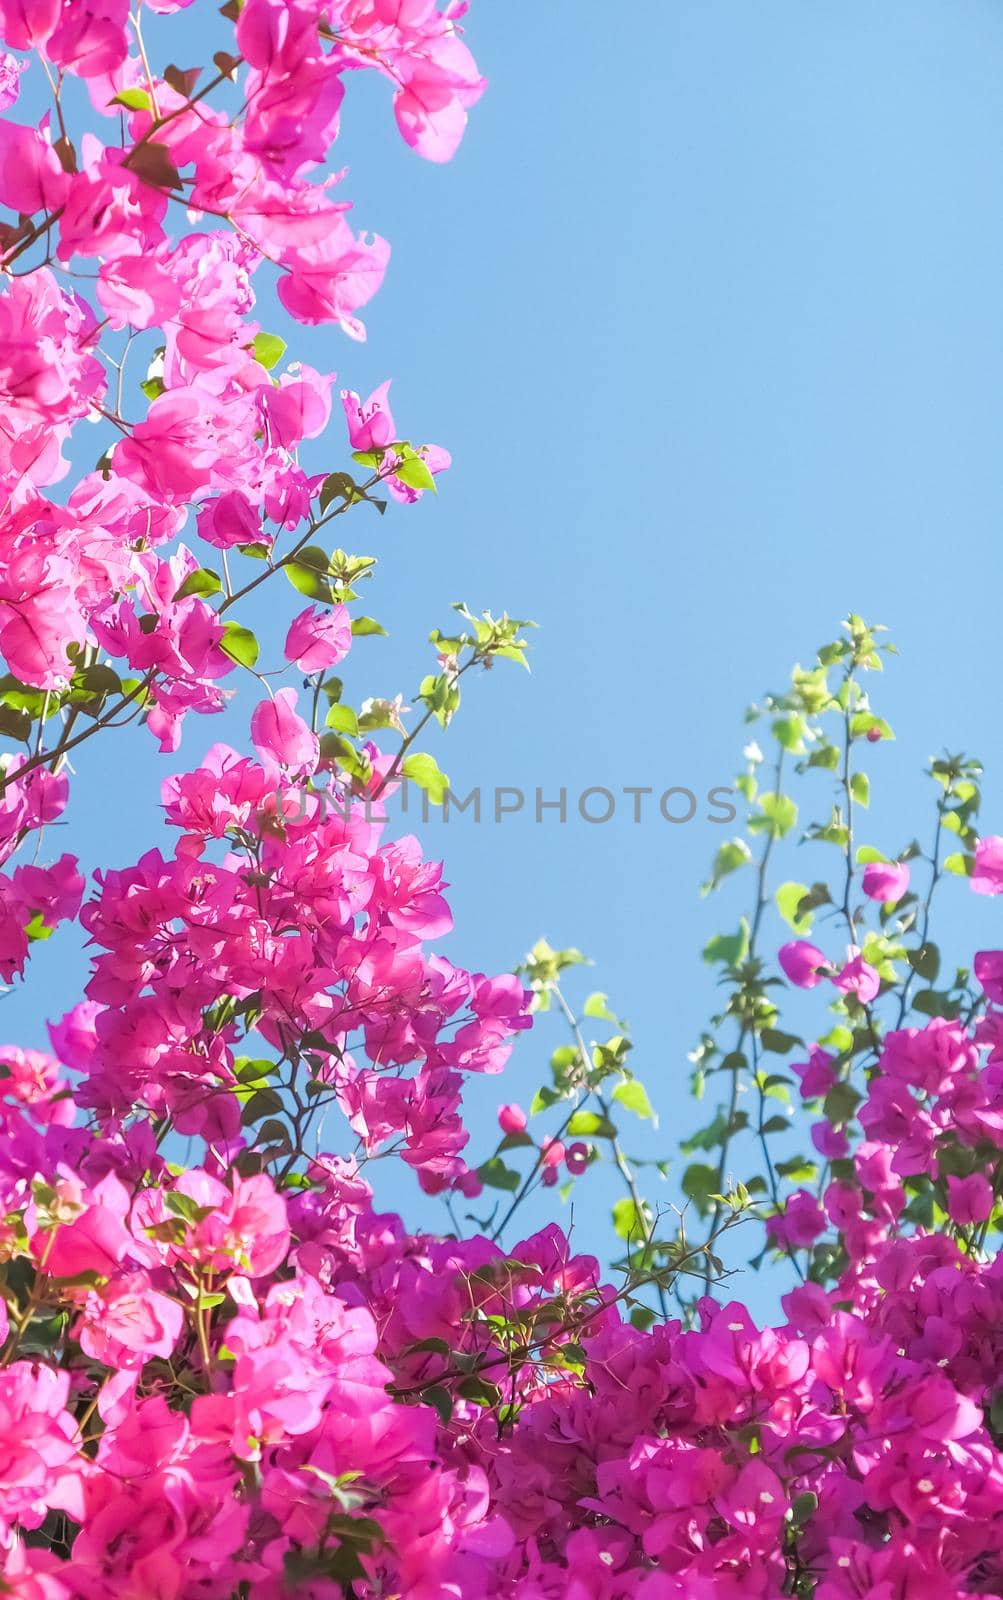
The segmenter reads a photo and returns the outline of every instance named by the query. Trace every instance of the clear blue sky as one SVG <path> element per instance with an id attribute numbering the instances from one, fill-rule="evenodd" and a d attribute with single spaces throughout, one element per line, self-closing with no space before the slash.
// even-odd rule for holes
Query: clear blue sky
<path id="1" fill-rule="evenodd" d="M 624 13 L 584 0 L 479 0 L 468 19 L 468 37 L 491 84 L 452 167 L 424 165 L 395 137 L 386 86 L 361 74 L 351 82 L 340 149 L 359 224 L 386 233 L 395 251 L 362 348 L 330 330 L 295 330 L 289 348 L 363 392 L 389 375 L 402 428 L 449 445 L 456 461 L 437 502 L 356 527 L 355 543 L 385 560 L 370 603 L 393 637 L 358 644 L 358 692 L 411 693 L 425 667 L 425 637 L 456 598 L 538 619 L 531 676 L 503 669 L 475 684 L 439 755 L 456 785 L 707 787 L 730 780 L 743 739 L 742 707 L 827 637 L 850 608 L 888 625 L 902 652 L 882 691 L 899 741 L 874 755 L 884 797 L 867 832 L 893 850 L 928 823 L 922 764 L 946 744 L 981 754 L 988 767 L 987 831 L 1003 831 L 999 703 L 1003 376 L 1003 7 L 984 0 L 765 0 L 639 0 Z M 607 989 L 634 1029 L 638 1066 L 662 1112 L 662 1149 L 697 1118 L 687 1099 L 688 1052 L 715 998 L 698 950 L 739 908 L 700 901 L 697 887 L 726 829 L 631 822 L 627 808 L 607 826 L 430 824 L 427 850 L 445 854 L 458 930 L 445 947 L 454 959 L 489 970 L 510 967 L 539 934 L 586 949 L 596 963 L 587 985 Z M 156 760 L 143 733 L 86 758 L 62 844 L 92 864 L 130 860 L 152 839 L 159 777 L 181 763 Z M 81 967 L 58 942 L 38 957 L 32 984 L 4 1001 L 10 1037 L 41 1040 L 41 1019 L 74 998 Z M 528 1093 L 560 1035 L 553 1021 L 521 1045 L 510 1078 L 474 1086 L 475 1144 L 486 1149 L 496 1103 Z M 974 905 L 958 884 L 952 913 L 961 955 L 974 941 L 961 919 L 977 911 L 980 943 L 1000 939 L 994 904 Z M 598 1187 L 576 1199 L 576 1243 L 603 1241 Z M 241 728 L 200 723 L 185 740 L 184 758 Z M 211 7 L 198 0 L 182 25 L 194 42 Z M 409 1203 L 410 1187 L 393 1192 L 413 1215 L 438 1220 L 439 1208 Z M 336 424 L 330 465 L 345 459 Z"/>

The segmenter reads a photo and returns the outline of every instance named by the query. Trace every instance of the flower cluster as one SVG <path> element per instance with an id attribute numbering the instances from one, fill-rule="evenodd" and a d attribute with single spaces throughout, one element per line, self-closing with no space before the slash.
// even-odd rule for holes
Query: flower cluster
<path id="1" fill-rule="evenodd" d="M 458 29 L 461 5 L 441 12 L 435 2 L 318 5 L 246 0 L 211 79 L 170 67 L 157 76 L 127 5 L 31 2 L 0 7 L 0 33 L 13 50 L 33 50 L 56 87 L 57 139 L 48 112 L 37 127 L 8 118 L 0 122 L 0 202 L 13 216 L 0 225 L 0 486 L 6 506 L 0 536 L 0 649 L 17 683 L 49 695 L 48 711 L 83 691 L 140 711 L 165 749 L 176 749 L 183 716 L 222 708 L 225 678 L 246 658 L 228 647 L 233 589 L 215 606 L 199 560 L 184 546 L 161 556 L 194 511 L 194 534 L 218 552 L 239 548 L 258 561 L 275 562 L 280 535 L 305 543 L 330 501 L 323 475 L 306 474 L 297 449 L 328 425 L 332 377 L 298 363 L 273 376 L 284 347 L 254 320 L 254 277 L 264 266 L 288 312 L 303 322 L 334 322 L 361 339 L 359 312 L 382 281 L 390 250 L 384 240 L 355 234 L 320 165 L 337 134 L 346 73 L 373 67 L 393 83 L 396 120 L 409 144 L 430 160 L 450 157 L 483 85 Z M 374 478 L 403 500 L 418 498 L 450 458 L 436 446 L 417 452 L 396 437 L 384 387 L 364 406 L 346 390 L 350 443 L 370 454 Z M 43 494 L 70 469 L 63 449 L 81 418 L 107 422 L 113 432 L 96 470 L 79 475 L 64 506 Z M 101 128 L 74 141 L 66 131 L 62 92 L 72 76 L 84 79 Z M 126 358 L 136 342 L 148 355 L 147 375 L 134 402 L 123 388 Z M 16 100 L 21 62 L 5 56 L 4 99 Z M 215 101 L 221 93 L 247 108 L 242 116 Z M 347 478 L 341 487 L 341 508 L 357 497 Z M 102 681 L 82 676 L 101 659 Z"/>
<path id="2" fill-rule="evenodd" d="M 830 1292 L 808 1284 L 787 1295 L 784 1325 L 759 1330 L 741 1304 L 701 1301 L 699 1326 L 632 1327 L 619 1295 L 553 1226 L 506 1251 L 482 1237 L 465 1242 L 410 1236 L 396 1217 L 377 1214 L 355 1161 L 320 1153 L 296 1180 L 210 1164 L 178 1172 L 160 1157 L 150 1123 L 139 1121 L 102 1134 L 69 1124 L 63 1069 L 40 1053 L 7 1052 L 3 1168 L 6 1250 L 22 1287 L 0 1383 L 7 1465 L 0 1502 L 13 1593 L 70 1596 L 225 1593 L 258 1596 L 398 1593 L 409 1596 L 650 1597 L 814 1594 L 826 1600 L 996 1593 L 1002 1581 L 1003 1467 L 995 1403 L 1003 1382 L 997 1327 L 1003 1311 L 1003 1273 L 971 1244 L 983 1194 L 971 1175 L 951 1185 L 952 1233 L 908 1225 L 883 1173 L 898 1147 L 870 1137 L 857 1154 L 857 1182 L 836 1184 L 825 1200 L 848 1255 L 844 1277 Z M 891 1040 L 877 1079 L 957 1077 L 987 1096 L 997 1068 L 979 1041 L 935 1025 Z M 982 1146 L 942 1132 L 941 1162 Z M 49 1546 L 16 1535 L 49 1529 Z"/>
<path id="3" fill-rule="evenodd" d="M 1003 1216 L 1003 951 L 975 955 L 980 990 L 925 991 L 926 1021 L 895 1026 L 882 1035 L 873 1008 L 894 989 L 896 960 L 930 974 L 929 899 L 918 945 L 864 933 L 853 904 L 852 827 L 835 819 L 817 835 L 846 851 L 847 960 L 837 964 L 803 936 L 828 889 L 788 883 L 778 899 L 796 936 L 778 954 L 790 982 L 812 991 L 828 979 L 840 1020 L 796 1068 L 824 1178 L 783 1196 L 774 1167 L 767 1242 L 799 1272 L 780 1326 L 764 1329 L 728 1297 L 677 1292 L 690 1270 L 711 1290 L 716 1239 L 659 1241 L 611 1117 L 616 1106 L 650 1117 L 648 1094 L 627 1068 L 625 1035 L 588 1047 L 577 1024 L 531 1114 L 572 1102 L 561 1128 L 535 1140 L 519 1105 L 501 1106 L 499 1153 L 471 1167 L 460 1099 L 467 1074 L 495 1073 L 574 953 L 537 944 L 523 979 L 466 972 L 433 949 L 451 925 L 441 872 L 412 837 L 389 838 L 381 799 L 404 777 L 441 796 L 446 778 L 402 729 L 400 699 L 347 704 L 336 669 L 373 621 L 351 610 L 374 560 L 330 549 L 322 530 L 353 507 L 415 502 L 450 463 L 446 450 L 401 439 L 384 385 L 340 394 L 351 461 L 367 475 L 306 472 L 299 447 L 328 430 L 334 377 L 296 363 L 253 316 L 266 279 L 294 320 L 335 323 L 352 337 L 388 263 L 386 242 L 354 232 L 327 168 L 350 72 L 370 67 L 390 81 L 399 131 L 423 158 L 448 160 L 484 85 L 462 38 L 458 0 L 227 0 L 212 72 L 153 66 L 152 39 L 184 0 L 152 0 L 131 14 L 125 0 L 0 0 L 0 81 L 0 305 L 0 734 L 14 745 L 0 772 L 0 978 L 21 979 L 35 942 L 76 921 L 92 952 L 85 996 L 49 1029 L 50 1050 L 0 1047 L 0 1590 L 20 1600 L 506 1600 L 947 1600 L 1003 1592 L 1003 1271 L 986 1243 Z M 246 669 L 258 682 L 247 753 L 221 744 L 161 787 L 172 846 L 84 880 L 72 855 L 42 861 L 45 831 L 68 807 L 68 756 L 83 741 L 136 718 L 172 753 L 186 716 L 218 712 Z M 501 1237 L 527 1189 L 585 1175 L 604 1140 L 629 1188 L 617 1224 L 628 1249 L 622 1282 L 552 1224 L 508 1247 Z M 784 749 L 807 748 L 808 716 L 832 702 L 846 715 L 845 805 L 867 793 L 848 771 L 852 740 L 887 737 L 851 680 L 875 653 L 871 632 L 854 618 L 850 635 L 778 711 Z M 502 1187 L 515 1198 L 472 1237 L 419 1235 L 376 1207 L 366 1164 L 392 1155 L 448 1206 Z M 433 635 L 438 667 L 420 686 L 421 723 L 449 724 L 468 668 L 523 657 L 522 624 L 459 607 L 461 632 Z M 707 947 L 732 978 L 741 1043 L 722 1063 L 738 1090 L 747 1045 L 789 1051 L 755 953 L 756 923 Z M 982 894 L 1003 892 L 1003 839 L 974 839 L 970 769 L 945 768 L 941 813 L 971 853 L 958 868 Z M 282 666 L 257 674 L 258 642 L 232 610 L 281 572 L 301 597 L 280 630 Z M 723 1194 L 728 1140 L 750 1120 L 735 1108 L 700 1148 L 723 1148 L 719 1169 L 688 1168 L 683 1190 L 715 1218 L 748 1210 L 749 1192 Z M 882 919 L 911 918 L 909 864 L 868 852 L 861 888 Z M 794 822 L 778 769 L 775 793 L 750 799 L 769 848 Z M 34 123 L 16 115 L 28 59 L 54 100 Z M 83 422 L 100 428 L 104 453 L 91 471 L 74 456 Z M 747 846 L 724 845 L 714 878 L 749 863 Z M 519 1147 L 534 1151 L 525 1183 L 500 1158 Z M 753 1062 L 761 1107 L 783 1081 Z M 95 126 L 76 136 L 68 119 L 89 96 Z M 840 695 L 830 697 L 824 671 L 850 660 Z M 134 346 L 147 362 L 139 384 L 126 375 Z M 598 994 L 586 1014 L 615 1021 Z"/>

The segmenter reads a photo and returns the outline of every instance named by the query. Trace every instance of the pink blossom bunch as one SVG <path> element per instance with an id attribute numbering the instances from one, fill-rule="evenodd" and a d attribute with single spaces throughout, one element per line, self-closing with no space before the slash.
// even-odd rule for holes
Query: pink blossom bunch
<path id="1" fill-rule="evenodd" d="M 0 733 L 0 979 L 12 984 L 63 923 L 87 936 L 86 992 L 49 1030 L 50 1048 L 0 1047 L 0 1593 L 26 1600 L 732 1600 L 951 1600 L 1003 1593 L 1003 1271 L 989 1244 L 1003 1187 L 1003 951 L 983 949 L 952 992 L 925 991 L 926 1022 L 890 1028 L 875 1020 L 901 955 L 892 938 L 858 939 L 850 857 L 842 899 L 851 945 L 841 965 L 799 936 L 778 953 L 789 982 L 828 997 L 840 1020 L 795 1068 L 823 1175 L 773 1182 L 763 1244 L 798 1271 L 779 1326 L 762 1328 L 731 1295 L 698 1293 L 677 1319 L 639 1297 L 678 1283 L 698 1255 L 709 1291 L 715 1234 L 692 1252 L 681 1234 L 659 1279 L 653 1228 L 610 1115 L 620 1106 L 650 1115 L 646 1092 L 624 1067 L 625 1039 L 564 1047 L 542 1108 L 573 1100 L 561 1128 L 535 1137 L 519 1103 L 500 1107 L 501 1148 L 531 1151 L 526 1181 L 500 1163 L 469 1164 L 461 1094 L 470 1074 L 500 1073 L 534 998 L 520 977 L 465 971 L 434 948 L 452 927 L 441 869 L 412 837 L 390 838 L 381 800 L 405 777 L 441 790 L 444 775 L 408 734 L 389 752 L 376 735 L 401 729 L 401 701 L 344 702 L 337 668 L 372 622 L 352 610 L 372 559 L 330 548 L 327 523 L 355 506 L 416 501 L 450 463 L 446 450 L 401 439 L 384 382 L 367 398 L 340 390 L 350 459 L 369 476 L 305 471 L 299 448 L 329 429 L 334 376 L 292 361 L 254 317 L 265 288 L 302 324 L 334 323 L 353 338 L 388 265 L 388 245 L 353 228 L 328 166 L 351 72 L 372 68 L 390 84 L 397 127 L 421 157 L 451 158 L 484 85 L 462 36 L 459 0 L 228 0 L 211 71 L 159 66 L 125 0 L 0 0 L 0 267 Z M 220 743 L 161 786 L 171 845 L 85 878 L 72 854 L 46 856 L 46 830 L 67 812 L 69 756 L 83 740 L 137 718 L 173 753 L 186 718 L 220 711 L 247 669 L 256 676 L 247 752 Z M 511 1246 L 501 1236 L 526 1190 L 586 1179 L 606 1140 L 629 1189 L 619 1235 L 645 1267 L 620 1284 L 552 1222 Z M 439 670 L 418 691 L 425 721 L 449 722 L 466 666 L 522 653 L 511 622 L 458 608 L 474 634 L 434 635 Z M 427 1194 L 484 1210 L 472 1238 L 416 1233 L 376 1207 L 369 1163 L 399 1159 Z M 741 985 L 742 1046 L 790 1052 L 748 926 L 715 946 Z M 973 785 L 958 771 L 943 778 L 954 832 L 972 850 L 952 865 L 982 895 L 1003 892 L 1003 839 L 972 836 Z M 295 591 L 264 671 L 238 608 L 245 595 L 284 572 Z M 870 856 L 861 887 L 883 929 L 910 894 L 910 867 Z M 851 740 L 891 736 L 846 684 L 846 795 Z M 62 499 L 50 498 L 92 424 L 103 441 Z M 36 124 L 18 114 L 25 68 L 55 97 Z M 832 896 L 794 883 L 782 898 L 793 928 Z M 726 1207 L 724 1164 L 690 1188 L 715 1215 Z M 755 821 L 770 841 L 793 825 L 779 790 Z M 763 1149 L 766 1097 L 785 1083 L 755 1061 Z M 185 0 L 148 0 L 158 35 Z M 507 1213 L 489 1212 L 491 1183 L 515 1193 Z M 90 99 L 94 126 L 77 132 L 70 111 Z M 148 363 L 138 383 L 126 362 L 138 342 Z M 801 748 L 802 727 L 780 719 L 787 747 Z M 722 871 L 745 865 L 749 852 L 731 844 Z M 925 933 L 911 970 L 932 971 Z M 809 709 L 828 692 L 808 673 Z M 854 618 L 864 665 L 873 642 Z"/>

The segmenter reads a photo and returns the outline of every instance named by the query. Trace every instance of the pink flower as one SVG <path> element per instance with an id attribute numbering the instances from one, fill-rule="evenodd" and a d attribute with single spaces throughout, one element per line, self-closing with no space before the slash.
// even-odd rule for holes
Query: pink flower
<path id="1" fill-rule="evenodd" d="M 338 664 L 348 653 L 352 643 L 351 620 L 346 607 L 339 604 L 324 612 L 314 605 L 307 608 L 295 618 L 289 629 L 285 644 L 285 656 L 303 671 L 310 674 Z"/>
<path id="2" fill-rule="evenodd" d="M 809 942 L 798 939 L 787 943 L 778 950 L 778 961 L 787 978 L 798 987 L 813 988 L 821 982 L 823 973 L 818 969 L 828 969 L 829 963 L 822 951 Z"/>
<path id="3" fill-rule="evenodd" d="M 994 1198 L 992 1186 L 986 1177 L 979 1173 L 974 1173 L 964 1179 L 952 1175 L 947 1177 L 948 1199 L 948 1209 L 954 1222 L 962 1226 L 980 1223 L 988 1219 L 993 1210 Z"/>
<path id="4" fill-rule="evenodd" d="M 457 34 L 444 31 L 431 47 L 402 60 L 400 76 L 402 86 L 394 98 L 394 112 L 400 132 L 408 144 L 426 159 L 437 162 L 450 161 L 460 144 L 467 122 L 467 111 L 484 91 L 487 81 L 479 76 L 472 56 Z"/>
<path id="5" fill-rule="evenodd" d="M 251 733 L 255 747 L 263 759 L 269 759 L 291 771 L 314 771 L 319 754 L 319 740 L 295 710 L 297 698 L 296 691 L 290 688 L 278 690 L 273 698 L 260 702 L 251 717 Z"/>
<path id="6" fill-rule="evenodd" d="M 976 846 L 974 864 L 970 885 L 973 891 L 980 894 L 991 895 L 1003 893 L 1003 836 L 989 836 L 979 840 Z"/>
<path id="7" fill-rule="evenodd" d="M 131 1238 L 122 1218 L 126 1198 L 112 1179 L 105 1182 L 114 1186 L 102 1198 L 110 1200 L 110 1204 L 100 1203 L 88 1204 L 71 1220 L 58 1223 L 51 1238 L 44 1234 L 35 1242 L 39 1257 L 44 1259 L 46 1272 L 54 1277 L 73 1277 L 81 1273 L 92 1272 L 104 1276 L 110 1275 L 131 1249 Z"/>
<path id="8" fill-rule="evenodd" d="M 540 1152 L 541 1163 L 544 1168 L 557 1169 L 565 1159 L 565 1148 L 562 1142 L 556 1138 L 547 1137 L 541 1141 Z"/>
<path id="9" fill-rule="evenodd" d="M 69 1396 L 69 1373 L 35 1361 L 18 1361 L 0 1373 L 0 1474 L 5 1522 L 21 1518 L 29 1528 L 39 1527 L 49 1508 L 62 1508 L 79 1521 L 83 1519 L 83 1475 L 75 1465 L 77 1457 L 77 1424 L 67 1408 Z"/>
<path id="10" fill-rule="evenodd" d="M 0 111 L 7 110 L 18 98 L 20 87 L 19 80 L 21 72 L 26 64 L 17 61 L 15 57 L 4 51 L 0 51 Z"/>
<path id="11" fill-rule="evenodd" d="M 500 1107 L 498 1113 L 498 1122 L 500 1127 L 505 1134 L 513 1134 L 523 1132 L 527 1125 L 527 1115 L 517 1104 L 507 1104 Z"/>
<path id="12" fill-rule="evenodd" d="M 176 1301 L 153 1289 L 148 1272 L 139 1271 L 122 1277 L 115 1277 L 103 1288 L 88 1295 L 77 1333 L 81 1346 L 88 1355 L 112 1367 L 146 1362 L 155 1357 L 169 1358 L 181 1335 L 184 1319 L 181 1307 Z"/>
<path id="13" fill-rule="evenodd" d="M 806 1099 L 821 1098 L 826 1095 L 837 1079 L 837 1074 L 834 1057 L 816 1045 L 811 1045 L 808 1062 L 792 1063 L 792 1069 L 800 1079 L 802 1097 Z"/>
<path id="14" fill-rule="evenodd" d="M 370 241 L 363 236 L 356 238 L 341 216 L 334 212 L 323 234 L 318 238 L 283 251 L 283 264 L 287 270 L 278 285 L 279 298 L 288 312 L 299 321 L 310 324 L 337 322 L 351 337 L 365 338 L 365 329 L 354 313 L 371 299 L 381 285 L 390 256 L 390 245 L 377 235 Z"/>
<path id="15" fill-rule="evenodd" d="M 565 1159 L 568 1171 L 573 1175 L 579 1175 L 586 1170 L 589 1160 L 589 1150 L 587 1145 L 580 1140 L 568 1147 Z"/>
<path id="16" fill-rule="evenodd" d="M 0 122 L 0 201 L 16 212 L 31 216 L 39 212 L 50 212 L 60 207 L 67 192 L 70 180 L 50 143 L 33 128 L 21 126 L 4 120 Z"/>
<path id="17" fill-rule="evenodd" d="M 989 1000 L 996 1004 L 1003 1004 L 1003 951 L 978 951 L 974 957 L 973 968 L 975 976 Z"/>
<path id="18" fill-rule="evenodd" d="M 354 451 L 367 452 L 382 450 L 396 439 L 395 425 L 388 401 L 388 393 L 392 380 L 387 380 L 371 393 L 364 403 L 354 391 L 342 390 L 341 397 L 347 422 L 350 442 Z"/>
<path id="19" fill-rule="evenodd" d="M 878 972 L 857 953 L 852 956 L 833 980 L 835 986 L 841 993 L 853 995 L 862 1004 L 867 1004 L 876 997 L 880 988 L 880 978 Z"/>
<path id="20" fill-rule="evenodd" d="M 198 519 L 198 530 L 201 537 L 218 548 L 224 549 L 263 542 L 263 534 L 260 509 L 252 505 L 242 493 L 229 491 L 203 502 Z"/>
<path id="21" fill-rule="evenodd" d="M 863 893 L 873 900 L 888 904 L 897 902 L 905 895 L 909 887 L 910 875 L 909 868 L 905 863 L 891 862 L 870 862 L 865 865 L 862 880 Z"/>
<path id="22" fill-rule="evenodd" d="M 766 1220 L 767 1232 L 772 1242 L 781 1247 L 796 1248 L 808 1248 L 825 1229 L 826 1219 L 814 1196 L 808 1191 L 802 1189 L 789 1197 L 782 1212 Z"/>

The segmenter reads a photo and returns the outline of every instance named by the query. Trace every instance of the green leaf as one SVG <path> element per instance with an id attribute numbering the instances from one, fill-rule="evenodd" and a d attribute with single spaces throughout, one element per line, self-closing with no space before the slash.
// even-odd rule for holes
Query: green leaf
<path id="1" fill-rule="evenodd" d="M 694 1203 L 702 1215 L 709 1209 L 709 1201 L 719 1185 L 718 1171 L 705 1163 L 693 1163 L 684 1171 L 681 1182 L 683 1191 Z"/>
<path id="2" fill-rule="evenodd" d="M 791 1503 L 791 1520 L 795 1528 L 802 1528 L 818 1509 L 818 1497 L 812 1491 L 806 1491 L 797 1495 Z"/>
<path id="3" fill-rule="evenodd" d="M 647 1226 L 645 1218 L 638 1210 L 633 1199 L 628 1196 L 615 1203 L 612 1209 L 612 1219 L 615 1232 L 621 1239 L 642 1242 L 647 1236 Z"/>
<path id="4" fill-rule="evenodd" d="M 351 504 L 360 497 L 358 488 L 351 476 L 343 471 L 334 471 L 325 478 L 321 487 L 319 499 L 321 513 L 325 512 L 337 497 Z"/>
<path id="5" fill-rule="evenodd" d="M 937 945 L 931 942 L 927 942 L 918 949 L 907 951 L 907 959 L 916 974 L 931 984 L 936 981 L 940 968 L 940 955 Z"/>
<path id="6" fill-rule="evenodd" d="M 789 1119 L 781 1115 L 774 1115 L 764 1122 L 760 1131 L 765 1135 L 771 1135 L 788 1131 L 791 1125 Z"/>
<path id="7" fill-rule="evenodd" d="M 611 1021 L 617 1020 L 614 1014 L 609 1010 L 607 1005 L 608 997 L 605 993 L 595 992 L 588 996 L 583 1007 L 583 1016 Z"/>
<path id="8" fill-rule="evenodd" d="M 446 1389 L 440 1386 L 433 1386 L 422 1391 L 422 1401 L 436 1410 L 443 1426 L 448 1425 L 452 1417 L 453 1405 L 451 1396 Z"/>
<path id="9" fill-rule="evenodd" d="M 320 546 L 307 546 L 297 553 L 296 559 L 284 563 L 284 571 L 289 581 L 297 591 L 312 599 L 330 603 L 332 598 L 331 579 L 328 554 Z"/>
<path id="10" fill-rule="evenodd" d="M 472 1374 L 458 1383 L 458 1393 L 462 1397 L 486 1408 L 496 1407 L 501 1398 L 501 1392 L 497 1385 L 486 1378 L 477 1374 Z"/>
<path id="11" fill-rule="evenodd" d="M 581 1110 L 574 1113 L 569 1122 L 566 1131 L 570 1137 L 584 1137 L 612 1138 L 616 1137 L 617 1129 L 609 1119 L 595 1112 Z"/>
<path id="12" fill-rule="evenodd" d="M 955 875 L 971 877 L 974 869 L 974 856 L 956 853 L 946 857 L 943 864 L 944 870 Z"/>
<path id="13" fill-rule="evenodd" d="M 534 1142 L 531 1136 L 525 1132 L 513 1132 L 504 1136 L 498 1147 L 499 1152 L 505 1152 L 511 1149 L 533 1147 Z"/>
<path id="14" fill-rule="evenodd" d="M 41 912 L 36 910 L 23 929 L 30 942 L 43 942 L 51 938 L 55 927 L 47 925 Z"/>
<path id="15" fill-rule="evenodd" d="M 925 989 L 914 994 L 912 1003 L 914 1008 L 923 1014 L 934 1017 L 956 1018 L 960 1010 L 960 1002 L 954 999 L 946 992 Z"/>
<path id="16" fill-rule="evenodd" d="M 743 916 L 737 933 L 730 935 L 717 935 L 710 940 L 702 952 L 704 962 L 721 963 L 729 967 L 735 967 L 744 959 L 749 947 L 749 924 Z"/>
<path id="17" fill-rule="evenodd" d="M 172 597 L 175 602 L 192 596 L 204 597 L 221 592 L 223 586 L 220 577 L 210 569 L 199 568 L 188 575 Z"/>
<path id="18" fill-rule="evenodd" d="M 359 734 L 359 724 L 356 712 L 348 705 L 334 704 L 328 711 L 325 721 L 327 727 L 341 733 L 346 733 L 354 737 Z"/>
<path id="19" fill-rule="evenodd" d="M 28 742 L 33 726 L 33 721 L 28 712 L 4 705 L 0 710 L 0 734 L 19 741 Z"/>
<path id="20" fill-rule="evenodd" d="M 227 621 L 224 626 L 224 636 L 220 646 L 226 654 L 239 665 L 251 668 L 255 666 L 259 653 L 259 646 L 256 637 L 252 631 L 232 621 Z"/>
<path id="21" fill-rule="evenodd" d="M 351 627 L 353 637 L 380 636 L 387 636 L 387 631 L 373 618 L 366 616 L 360 616 L 353 619 Z"/>
<path id="22" fill-rule="evenodd" d="M 148 91 L 137 87 L 123 89 L 110 100 L 108 105 L 120 106 L 130 110 L 152 110 L 152 102 Z"/>
<path id="23" fill-rule="evenodd" d="M 182 189 L 182 183 L 167 146 L 158 141 L 147 140 L 133 146 L 121 164 L 137 175 L 141 181 L 159 189 Z"/>
<path id="24" fill-rule="evenodd" d="M 497 1157 L 493 1157 L 477 1169 L 477 1175 L 484 1186 L 514 1192 L 519 1188 L 521 1180 L 519 1173 L 509 1168 Z"/>
<path id="25" fill-rule="evenodd" d="M 644 1120 L 655 1120 L 654 1111 L 645 1088 L 642 1083 L 635 1079 L 630 1079 L 619 1085 L 613 1090 L 612 1099 Z"/>
<path id="26" fill-rule="evenodd" d="M 423 752 L 414 752 L 405 759 L 401 768 L 402 775 L 415 783 L 426 792 L 433 804 L 440 805 L 449 786 L 449 778 L 441 772 L 433 756 Z"/>
<path id="27" fill-rule="evenodd" d="M 796 1184 L 811 1182 L 817 1177 L 817 1164 L 801 1156 L 797 1156 L 788 1160 L 775 1162 L 775 1167 L 777 1174 Z"/>
<path id="28" fill-rule="evenodd" d="M 824 1098 L 823 1107 L 826 1119 L 835 1126 L 850 1123 L 863 1096 L 848 1083 L 841 1081 L 833 1085 Z"/>
<path id="29" fill-rule="evenodd" d="M 744 840 L 740 838 L 728 841 L 721 845 L 716 853 L 708 882 L 702 886 L 702 892 L 706 893 L 715 889 L 724 878 L 751 861 L 751 852 Z"/>
<path id="30" fill-rule="evenodd" d="M 264 1118 L 280 1115 L 283 1110 L 283 1101 L 276 1090 L 269 1088 L 256 1090 L 244 1106 L 241 1119 L 243 1125 L 247 1126 Z"/>
<path id="31" fill-rule="evenodd" d="M 760 798 L 761 814 L 751 816 L 748 825 L 750 832 L 768 832 L 779 838 L 785 837 L 796 824 L 798 813 L 797 805 L 788 795 L 767 793 Z"/>
<path id="32" fill-rule="evenodd" d="M 286 350 L 286 343 L 283 339 L 276 335 L 263 332 L 258 332 L 253 341 L 253 351 L 254 359 L 268 370 L 272 370 L 280 361 Z"/>
<path id="33" fill-rule="evenodd" d="M 889 858 L 874 847 L 861 844 L 856 853 L 856 863 L 862 865 L 877 863 L 888 864 Z"/>
<path id="34" fill-rule="evenodd" d="M 871 712 L 858 712 L 853 715 L 850 726 L 852 738 L 856 739 L 875 730 L 879 732 L 882 740 L 892 740 L 894 736 L 892 729 L 888 723 Z"/>
<path id="35" fill-rule="evenodd" d="M 450 1353 L 449 1344 L 443 1339 L 435 1337 L 429 1337 L 412 1344 L 407 1345 L 402 1354 L 408 1355 L 422 1353 L 434 1353 L 447 1358 Z"/>
<path id="36" fill-rule="evenodd" d="M 790 751 L 797 751 L 803 748 L 803 740 L 806 729 L 805 719 L 799 715 L 792 714 L 774 720 L 771 727 L 774 736 L 783 749 Z"/>
<path id="37" fill-rule="evenodd" d="M 437 491 L 434 478 L 425 461 L 419 456 L 414 454 L 401 461 L 394 469 L 393 476 L 412 489 Z"/>
<path id="38" fill-rule="evenodd" d="M 850 781 L 850 791 L 854 800 L 863 807 L 869 807 L 870 783 L 867 774 L 861 771 L 852 774 Z"/>
<path id="39" fill-rule="evenodd" d="M 777 890 L 775 898 L 779 913 L 795 934 L 802 936 L 810 931 L 813 921 L 811 911 L 799 916 L 798 911 L 801 902 L 809 893 L 808 885 L 793 881 L 783 883 Z"/>
<path id="40" fill-rule="evenodd" d="M 766 1027 L 760 1031 L 760 1041 L 764 1049 L 773 1053 L 786 1054 L 803 1041 L 796 1036 L 777 1029 Z"/>

